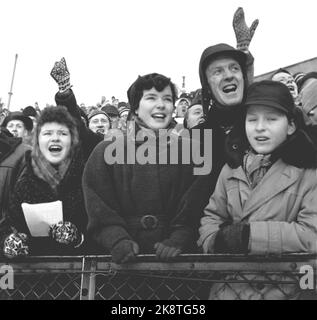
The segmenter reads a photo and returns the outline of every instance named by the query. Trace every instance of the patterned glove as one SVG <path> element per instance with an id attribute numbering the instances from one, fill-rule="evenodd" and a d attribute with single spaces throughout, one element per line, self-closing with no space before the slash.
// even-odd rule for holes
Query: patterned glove
<path id="1" fill-rule="evenodd" d="M 134 260 L 136 256 L 139 252 L 139 247 L 137 243 L 131 240 L 125 239 L 120 241 L 113 247 L 111 251 L 112 259 L 115 263 L 119 264 L 120 263 L 125 263 Z"/>
<path id="2" fill-rule="evenodd" d="M 8 258 L 12 258 L 20 256 L 27 256 L 29 253 L 29 248 L 27 243 L 28 239 L 27 240 L 27 235 L 23 233 L 11 233 L 10 235 L 5 238 L 3 252 L 4 250 L 4 256 Z"/>
<path id="3" fill-rule="evenodd" d="M 50 74 L 57 83 L 59 87 L 59 92 L 63 92 L 71 88 L 70 81 L 70 76 L 66 63 L 64 56 L 60 61 L 55 62 L 54 66 L 52 69 Z"/>
<path id="4" fill-rule="evenodd" d="M 236 224 L 227 225 L 223 227 L 217 232 L 214 243 L 214 252 L 217 253 L 246 254 L 248 253 L 248 248 L 250 232 L 250 225 L 245 223 L 234 223 Z"/>
<path id="5" fill-rule="evenodd" d="M 233 18 L 233 27 L 235 34 L 237 42 L 237 49 L 243 51 L 248 51 L 249 46 L 255 31 L 258 25 L 259 21 L 258 19 L 254 20 L 250 28 L 246 25 L 244 13 L 243 8 L 239 7 L 236 11 Z"/>
<path id="6" fill-rule="evenodd" d="M 78 242 L 80 242 L 81 238 L 81 234 L 79 233 L 77 228 L 73 223 L 60 221 L 60 222 L 51 226 L 50 231 L 50 236 L 57 242 L 61 244 L 72 245 L 77 247 Z"/>

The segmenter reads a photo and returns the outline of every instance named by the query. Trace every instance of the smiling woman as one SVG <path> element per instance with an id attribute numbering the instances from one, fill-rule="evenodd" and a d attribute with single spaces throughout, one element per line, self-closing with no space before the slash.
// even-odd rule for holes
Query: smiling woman
<path id="1" fill-rule="evenodd" d="M 1 230 L 2 246 L 5 256 L 12 257 L 31 254 L 35 255 L 66 254 L 78 254 L 83 247 L 76 249 L 82 244 L 84 239 L 83 234 L 86 227 L 87 218 L 82 195 L 81 178 L 84 166 L 80 148 L 77 127 L 75 122 L 64 107 L 48 107 L 41 113 L 35 133 L 33 150 L 26 153 L 26 165 L 15 187 L 9 203 L 9 213 L 1 224 Z"/>

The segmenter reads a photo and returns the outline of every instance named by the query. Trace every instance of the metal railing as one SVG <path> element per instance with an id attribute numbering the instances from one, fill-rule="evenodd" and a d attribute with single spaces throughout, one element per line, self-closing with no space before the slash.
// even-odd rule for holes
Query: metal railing
<path id="1" fill-rule="evenodd" d="M 300 285 L 302 267 L 309 266 L 315 271 L 317 256 L 304 254 L 295 254 L 273 257 L 234 255 L 181 255 L 172 262 L 158 262 L 153 255 L 139 255 L 134 263 L 118 265 L 112 262 L 110 256 L 30 257 L 17 260 L 0 260 L 0 267 L 10 265 L 14 271 L 14 289 L 0 289 L 0 300 L 54 300 L 58 299 L 69 300 L 91 300 L 96 299 L 119 300 L 200 300 L 207 299 L 213 290 L 215 295 L 210 297 L 223 298 L 219 291 L 229 293 L 226 298 L 235 299 L 287 299 L 294 298 L 294 288 L 301 298 L 316 299 L 316 290 L 301 290 Z M 249 296 L 244 292 L 252 292 Z"/>

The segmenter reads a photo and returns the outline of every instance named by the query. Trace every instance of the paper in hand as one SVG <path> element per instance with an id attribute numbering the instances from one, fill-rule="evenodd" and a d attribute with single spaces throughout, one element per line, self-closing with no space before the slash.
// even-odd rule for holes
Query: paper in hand
<path id="1" fill-rule="evenodd" d="M 63 221 L 63 217 L 62 202 L 58 200 L 58 201 L 46 203 L 34 204 L 22 203 L 22 207 L 26 221 L 28 227 L 32 236 L 36 237 L 49 236 L 49 230 L 51 225 L 60 222 L 58 221 Z"/>

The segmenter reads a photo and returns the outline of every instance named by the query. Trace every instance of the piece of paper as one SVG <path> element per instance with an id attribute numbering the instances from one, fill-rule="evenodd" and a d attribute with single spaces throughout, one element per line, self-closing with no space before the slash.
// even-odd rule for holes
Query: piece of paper
<path id="1" fill-rule="evenodd" d="M 62 202 L 60 201 L 56 201 L 54 202 L 35 204 L 22 203 L 22 207 L 26 221 L 28 227 L 32 236 L 36 237 L 49 236 L 49 230 L 51 225 L 60 222 L 58 221 L 63 221 L 63 217 Z"/>

